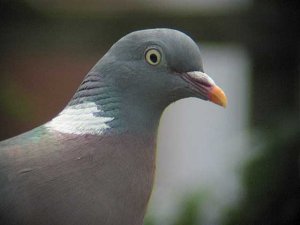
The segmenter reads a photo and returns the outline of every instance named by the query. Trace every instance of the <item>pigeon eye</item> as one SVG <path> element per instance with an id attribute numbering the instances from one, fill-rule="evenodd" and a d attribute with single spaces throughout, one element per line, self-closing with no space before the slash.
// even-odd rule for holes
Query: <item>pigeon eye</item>
<path id="1" fill-rule="evenodd" d="M 159 51 L 155 49 L 150 49 L 146 51 L 145 56 L 147 62 L 151 65 L 158 65 L 160 63 L 161 59 L 161 55 Z"/>

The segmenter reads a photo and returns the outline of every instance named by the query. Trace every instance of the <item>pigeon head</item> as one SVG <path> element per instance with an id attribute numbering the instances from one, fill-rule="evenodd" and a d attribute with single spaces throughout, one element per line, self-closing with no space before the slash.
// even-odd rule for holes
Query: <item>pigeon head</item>
<path id="1" fill-rule="evenodd" d="M 189 37 L 183 33 L 175 30 L 167 29 L 152 29 L 134 32 L 127 35 L 114 44 L 110 50 L 103 58 L 95 68 L 101 71 L 105 67 L 110 70 L 109 77 L 116 88 L 118 88 L 123 95 L 129 94 L 128 98 L 133 99 L 139 102 L 145 102 L 149 105 L 165 107 L 169 104 L 180 99 L 190 97 L 196 97 L 205 100 L 209 100 L 222 106 L 226 106 L 226 97 L 222 90 L 216 86 L 214 82 L 209 76 L 204 73 L 200 51 L 196 43 Z"/>
<path id="2" fill-rule="evenodd" d="M 90 71 L 84 80 L 68 106 L 89 104 L 93 104 L 97 106 L 97 110 L 93 110 L 93 116 L 102 118 L 109 127 L 131 127 L 148 128 L 156 125 L 164 109 L 171 103 L 183 98 L 196 97 L 204 100 L 208 100 L 225 107 L 227 99 L 224 93 L 204 71 L 200 51 L 196 43 L 189 37 L 182 32 L 170 29 L 150 29 L 133 32 L 125 36 L 115 43 L 111 48 Z"/>

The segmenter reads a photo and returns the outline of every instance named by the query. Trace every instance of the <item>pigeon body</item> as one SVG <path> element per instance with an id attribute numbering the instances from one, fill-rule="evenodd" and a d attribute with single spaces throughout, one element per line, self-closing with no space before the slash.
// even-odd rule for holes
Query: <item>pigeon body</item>
<path id="1" fill-rule="evenodd" d="M 49 122 L 33 130 L 0 143 L 0 224 L 71 224 L 138 225 L 142 224 L 153 183 L 155 168 L 155 152 L 157 131 L 160 117 L 165 108 L 171 103 L 183 98 L 196 97 L 226 106 L 226 96 L 204 72 L 199 49 L 192 39 L 179 31 L 168 29 L 152 29 L 130 33 L 115 43 L 86 76 L 74 96 L 64 110 Z"/>
<path id="2" fill-rule="evenodd" d="M 1 158 L 1 172 L 6 174 L 1 176 L 1 224 L 138 224 L 142 224 L 145 208 L 151 192 L 154 168 L 154 141 L 151 137 L 126 135 L 111 135 L 106 137 L 91 135 L 82 136 L 50 132 L 45 128 L 40 127 L 35 130 L 2 143 Z"/>

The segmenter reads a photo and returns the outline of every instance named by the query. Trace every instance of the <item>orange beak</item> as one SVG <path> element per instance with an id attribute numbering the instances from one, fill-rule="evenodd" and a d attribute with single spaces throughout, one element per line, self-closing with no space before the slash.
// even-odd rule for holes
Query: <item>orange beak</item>
<path id="1" fill-rule="evenodd" d="M 202 99 L 211 101 L 212 102 L 225 108 L 227 105 L 227 98 L 223 90 L 215 84 L 215 83 L 206 73 L 199 71 L 193 71 L 185 73 L 181 77 L 192 86 L 190 87 L 195 90 L 199 95 Z"/>
<path id="2" fill-rule="evenodd" d="M 224 92 L 221 88 L 216 85 L 214 85 L 209 92 L 208 97 L 209 101 L 210 101 L 221 106 L 225 108 L 227 105 L 227 98 Z"/>

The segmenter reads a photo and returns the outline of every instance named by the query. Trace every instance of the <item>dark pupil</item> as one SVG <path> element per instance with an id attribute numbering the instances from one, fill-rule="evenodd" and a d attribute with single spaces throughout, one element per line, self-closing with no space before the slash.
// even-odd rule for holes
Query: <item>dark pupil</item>
<path id="1" fill-rule="evenodd" d="M 158 62 L 157 61 L 157 56 L 155 54 L 151 54 L 150 57 L 151 61 L 154 63 Z"/>

